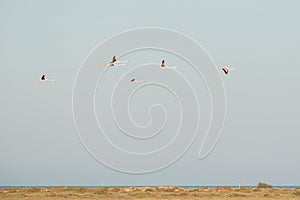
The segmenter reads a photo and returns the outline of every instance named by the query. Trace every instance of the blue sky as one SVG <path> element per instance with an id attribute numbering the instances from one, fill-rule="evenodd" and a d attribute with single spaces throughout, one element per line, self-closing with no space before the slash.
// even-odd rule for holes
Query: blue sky
<path id="1" fill-rule="evenodd" d="M 295 0 L 287 1 L 239 1 L 235 0 L 223 1 L 140 1 L 136 0 L 115 2 L 111 1 L 7 1 L 1 0 L 0 5 L 0 62 L 1 72 L 0 87 L 1 91 L 0 134 L 0 185 L 153 185 L 187 185 L 238 184 L 255 184 L 260 181 L 270 182 L 275 185 L 299 185 L 299 176 L 300 160 L 298 154 L 300 148 L 299 121 L 300 117 L 299 70 L 300 59 L 298 55 L 300 49 L 299 2 Z M 211 155 L 202 161 L 197 159 L 200 141 L 196 141 L 181 159 L 171 166 L 155 173 L 139 175 L 133 175 L 117 172 L 100 164 L 86 152 L 76 133 L 72 116 L 72 90 L 77 70 L 90 51 L 98 44 L 109 37 L 122 31 L 145 26 L 153 26 L 173 29 L 189 35 L 203 45 L 218 66 L 228 65 L 239 69 L 228 76 L 222 76 L 227 94 L 227 118 L 221 139 Z M 55 84 L 33 84 L 32 80 L 40 77 L 43 73 L 56 80 Z"/>

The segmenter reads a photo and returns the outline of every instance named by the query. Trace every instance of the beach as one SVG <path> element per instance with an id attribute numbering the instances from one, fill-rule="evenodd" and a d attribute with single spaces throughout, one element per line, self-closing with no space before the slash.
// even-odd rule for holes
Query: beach
<path id="1" fill-rule="evenodd" d="M 36 200 L 40 199 L 45 200 L 80 199 L 86 200 L 97 199 L 111 200 L 114 199 L 125 200 L 129 199 L 138 200 L 163 199 L 179 199 L 202 199 L 223 200 L 227 199 L 236 200 L 241 199 L 254 200 L 265 199 L 272 200 L 270 199 L 300 200 L 300 188 L 259 188 L 261 189 L 253 188 L 232 188 L 225 186 L 226 187 L 206 188 L 192 188 L 170 187 L 109 187 L 97 188 L 75 187 L 63 187 L 41 188 L 4 188 L 0 189 L 0 199 L 10 200 L 15 199 L 25 199 Z"/>

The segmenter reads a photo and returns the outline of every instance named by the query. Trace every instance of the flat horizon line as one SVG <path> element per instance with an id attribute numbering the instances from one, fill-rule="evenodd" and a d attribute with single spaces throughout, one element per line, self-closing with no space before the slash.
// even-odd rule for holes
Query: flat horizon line
<path id="1" fill-rule="evenodd" d="M 145 187 L 173 187 L 192 188 L 204 188 L 208 187 L 209 188 L 224 187 L 237 188 L 242 187 L 255 188 L 258 186 L 256 185 L 0 185 L 0 189 L 3 188 L 46 188 L 65 187 L 77 187 L 96 188 L 115 187 L 125 188 L 132 187 L 136 187 L 140 188 Z M 300 185 L 272 185 L 273 188 L 300 188 Z"/>

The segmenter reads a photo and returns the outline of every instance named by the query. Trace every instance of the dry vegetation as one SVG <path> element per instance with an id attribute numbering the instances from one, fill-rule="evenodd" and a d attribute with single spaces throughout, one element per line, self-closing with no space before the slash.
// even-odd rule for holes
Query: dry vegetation
<path id="1" fill-rule="evenodd" d="M 262 189 L 252 188 L 248 188 L 232 189 L 228 187 L 219 187 L 211 189 L 185 189 L 178 187 L 155 187 L 133 188 L 119 188 L 115 187 L 105 188 L 96 188 L 74 187 L 57 187 L 48 189 L 44 188 L 34 188 L 22 189 L 20 188 L 0 189 L 0 199 L 7 200 L 18 199 L 41 200 L 83 199 L 85 200 L 100 199 L 108 200 L 116 199 L 120 200 L 131 199 L 136 200 L 140 199 L 144 200 L 151 199 L 173 199 L 177 200 L 182 199 L 188 199 L 190 200 L 197 199 L 228 200 L 236 200 L 240 199 L 255 200 L 265 199 L 272 200 L 270 199 L 300 200 L 300 189 L 282 189 L 266 188 Z"/>

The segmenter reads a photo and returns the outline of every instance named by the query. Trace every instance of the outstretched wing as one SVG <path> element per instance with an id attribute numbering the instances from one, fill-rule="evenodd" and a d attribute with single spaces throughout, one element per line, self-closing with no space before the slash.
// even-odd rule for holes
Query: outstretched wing
<path id="1" fill-rule="evenodd" d="M 229 70 L 226 68 L 222 68 L 222 69 L 226 75 L 227 73 L 228 75 Z"/>

